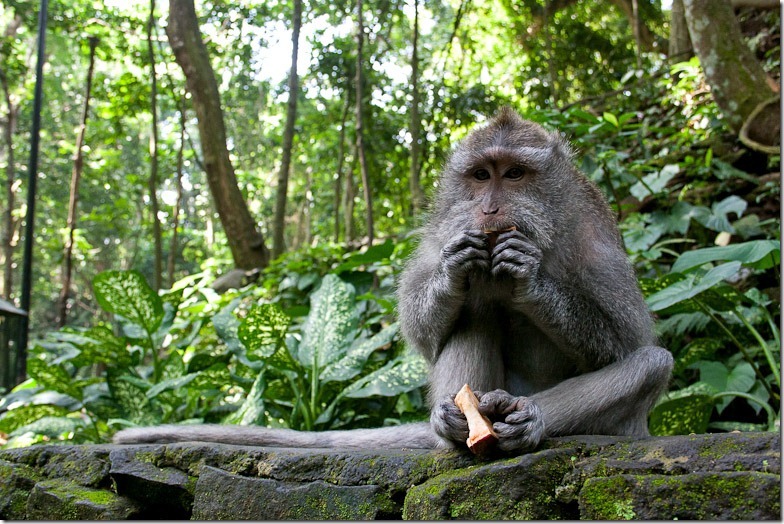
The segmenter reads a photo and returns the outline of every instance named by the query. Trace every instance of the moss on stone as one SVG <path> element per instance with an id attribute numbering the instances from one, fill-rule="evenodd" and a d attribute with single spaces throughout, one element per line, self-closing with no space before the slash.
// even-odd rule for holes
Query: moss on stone
<path id="1" fill-rule="evenodd" d="M 625 478 L 620 476 L 603 477 L 587 479 L 580 493 L 580 504 L 583 510 L 582 517 L 586 517 L 593 520 L 633 520 L 635 516 L 633 500 Z"/>

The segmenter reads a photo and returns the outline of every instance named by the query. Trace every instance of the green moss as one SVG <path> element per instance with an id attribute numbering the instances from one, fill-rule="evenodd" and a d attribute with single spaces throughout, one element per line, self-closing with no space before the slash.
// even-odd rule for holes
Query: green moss
<path id="1" fill-rule="evenodd" d="M 612 477 L 601 477 L 588 479 L 580 492 L 581 505 L 587 511 L 587 515 L 581 515 L 593 520 L 631 520 L 636 517 L 633 500 L 626 479 L 620 475 Z"/>

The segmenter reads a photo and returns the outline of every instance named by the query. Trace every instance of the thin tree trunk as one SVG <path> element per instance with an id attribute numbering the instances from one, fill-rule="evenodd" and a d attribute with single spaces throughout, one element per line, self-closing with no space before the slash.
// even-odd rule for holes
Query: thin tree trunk
<path id="1" fill-rule="evenodd" d="M 3 264 L 2 295 L 7 301 L 12 301 L 13 273 L 13 259 L 15 227 L 18 221 L 14 219 L 13 212 L 15 205 L 16 182 L 15 169 L 15 158 L 13 146 L 13 136 L 16 130 L 19 112 L 19 106 L 13 102 L 7 76 L 0 63 L 0 82 L 7 108 L 7 116 L 3 131 L 6 150 L 6 207 L 3 213 L 3 223 L 2 244 Z M 5 37 L 11 37 L 15 36 L 22 22 L 21 16 L 16 15 L 5 29 Z"/>
<path id="2" fill-rule="evenodd" d="M 354 182 L 354 174 L 357 163 L 357 158 L 356 145 L 355 143 L 352 167 L 348 170 L 345 182 L 344 215 L 344 232 L 345 230 L 344 241 L 345 245 L 350 246 L 356 235 L 354 221 L 354 213 L 356 189 Z"/>
<path id="3" fill-rule="evenodd" d="M 154 290 L 162 289 L 163 267 L 163 255 L 161 223 L 159 216 L 159 204 L 157 195 L 158 183 L 158 147 L 159 139 L 158 132 L 157 87 L 156 64 L 153 43 L 153 32 L 155 20 L 154 16 L 155 8 L 155 0 L 150 0 L 150 7 L 147 30 L 148 58 L 150 63 L 151 85 L 150 104 L 152 120 L 151 125 L 151 132 L 149 148 L 151 160 L 148 186 L 152 219 L 154 248 L 153 286 Z"/>
<path id="4" fill-rule="evenodd" d="M 669 46 L 669 60 L 675 63 L 689 60 L 693 55 L 693 49 L 685 16 L 683 0 L 673 0 L 671 8 L 670 33 Z"/>
<path id="5" fill-rule="evenodd" d="M 337 244 L 340 240 L 340 233 L 341 229 L 340 224 L 341 220 L 340 216 L 342 193 L 342 186 L 344 177 L 343 172 L 345 161 L 345 136 L 346 124 L 350 102 L 349 89 L 345 90 L 345 98 L 341 120 L 339 140 L 338 163 L 336 174 L 334 194 L 335 194 L 334 203 L 334 240 Z"/>
<path id="6" fill-rule="evenodd" d="M 356 146 L 363 185 L 363 190 L 366 207 L 366 227 L 369 247 L 373 245 L 374 238 L 374 231 L 372 197 L 367 160 L 363 137 L 363 76 L 362 71 L 364 35 L 363 12 L 363 0 L 357 0 L 357 37 L 356 82 L 356 116 L 355 120 L 356 140 Z"/>
<path id="7" fill-rule="evenodd" d="M 640 15 L 639 11 L 638 0 L 631 0 L 632 12 L 632 20 L 631 18 L 633 35 L 635 42 L 635 55 L 637 68 L 638 72 L 642 70 L 642 61 L 641 57 L 642 49 L 641 32 Z"/>
<path id="8" fill-rule="evenodd" d="M 299 38 L 302 19 L 302 0 L 294 0 L 291 65 L 288 83 L 289 94 L 286 125 L 284 133 L 284 137 L 281 168 L 279 174 L 275 206 L 274 227 L 273 225 L 274 235 L 272 257 L 275 258 L 281 255 L 285 250 L 284 240 L 288 185 L 296 120 L 297 100 L 299 92 L 297 67 Z"/>
<path id="9" fill-rule="evenodd" d="M 2 244 L 4 264 L 2 297 L 11 302 L 13 281 L 13 255 L 15 222 L 13 212 L 15 205 L 15 159 L 13 147 L 13 136 L 16 126 L 19 108 L 13 101 L 10 94 L 10 89 L 4 71 L 0 70 L 0 78 L 8 111 L 3 131 L 6 150 L 6 207 L 3 213 L 3 227 Z"/>
<path id="10" fill-rule="evenodd" d="M 555 55 L 552 36 L 552 17 L 553 13 L 550 12 L 551 7 L 549 3 L 545 0 L 544 8 L 543 27 L 545 43 L 549 59 L 547 60 L 549 83 L 550 81 L 550 96 L 553 107 L 558 107 L 560 99 L 558 85 L 558 70 L 554 55 Z"/>
<path id="11" fill-rule="evenodd" d="M 411 79 L 411 96 L 410 131 L 412 140 L 411 149 L 411 160 L 409 180 L 411 196 L 411 210 L 413 216 L 417 216 L 421 213 L 424 203 L 424 195 L 420 180 L 421 134 L 421 119 L 419 109 L 420 102 L 419 85 L 419 61 L 418 50 L 419 28 L 419 0 L 414 0 L 414 25 L 412 38 Z"/>
<path id="12" fill-rule="evenodd" d="M 170 0 L 169 24 L 166 31 L 176 60 L 184 72 L 197 117 L 208 184 L 230 248 L 236 267 L 242 269 L 262 268 L 268 266 L 270 254 L 265 244 L 263 235 L 257 230 L 255 222 L 239 189 L 235 173 L 229 157 L 226 141 L 226 134 L 217 82 L 199 31 L 193 0 Z"/>
<path id="13" fill-rule="evenodd" d="M 186 120 L 184 109 L 180 109 L 180 140 L 177 158 L 176 185 L 176 199 L 172 215 L 172 231 L 170 239 L 170 245 L 167 263 L 168 284 L 170 288 L 174 283 L 174 279 L 176 256 L 178 249 L 178 239 L 179 217 L 182 205 L 183 193 L 182 179 L 183 173 L 184 157 L 184 153 L 186 138 L 185 134 Z"/>
<path id="14" fill-rule="evenodd" d="M 88 117 L 95 58 L 95 52 L 98 42 L 98 38 L 93 36 L 89 38 L 90 53 L 88 70 L 86 79 L 85 92 L 80 124 L 78 131 L 73 160 L 72 174 L 70 184 L 70 193 L 67 223 L 68 235 L 65 243 L 63 257 L 62 285 L 57 307 L 56 324 L 59 328 L 65 326 L 69 309 L 68 304 L 72 275 L 72 260 L 74 237 L 76 226 L 76 215 L 79 197 L 79 182 L 82 174 L 84 161 L 83 150 L 87 121 Z"/>
<path id="15" fill-rule="evenodd" d="M 767 104 L 775 94 L 768 85 L 766 73 L 745 42 L 740 27 L 729 0 L 683 0 L 691 39 L 714 98 L 731 128 L 739 133 L 747 120 L 759 108 Z M 759 144 L 774 146 L 778 144 L 781 125 L 779 103 L 769 105 L 769 109 L 758 114 L 747 130 L 747 137 Z"/>

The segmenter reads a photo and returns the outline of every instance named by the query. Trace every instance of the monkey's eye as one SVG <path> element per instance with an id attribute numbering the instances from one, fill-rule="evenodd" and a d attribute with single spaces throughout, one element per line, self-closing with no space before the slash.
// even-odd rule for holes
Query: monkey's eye
<path id="1" fill-rule="evenodd" d="M 504 178 L 511 180 L 520 180 L 525 175 L 524 170 L 518 167 L 513 167 L 504 173 Z"/>
<path id="2" fill-rule="evenodd" d="M 490 179 L 490 172 L 485 169 L 478 169 L 473 173 L 473 177 L 477 180 L 480 181 L 484 181 Z"/>

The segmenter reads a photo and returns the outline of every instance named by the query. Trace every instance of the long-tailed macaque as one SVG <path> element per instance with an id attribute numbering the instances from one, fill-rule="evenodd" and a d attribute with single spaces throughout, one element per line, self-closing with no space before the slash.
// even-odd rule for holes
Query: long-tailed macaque
<path id="1" fill-rule="evenodd" d="M 118 432 L 114 442 L 208 441 L 255 445 L 344 448 L 465 446 L 468 430 L 465 417 L 454 404 L 454 396 L 465 383 L 478 393 L 480 411 L 493 422 L 501 451 L 533 450 L 543 438 L 575 434 L 647 435 L 647 414 L 668 383 L 673 361 L 669 352 L 655 345 L 652 320 L 622 246 L 614 219 L 601 191 L 573 166 L 569 146 L 557 135 L 519 117 L 515 112 L 505 107 L 485 126 L 474 131 L 453 151 L 443 171 L 427 224 L 422 228 L 420 245 L 405 267 L 398 288 L 400 322 L 405 340 L 430 363 L 429 395 L 431 422 L 386 428 L 312 433 L 266 428 L 210 425 L 136 428 Z"/>

